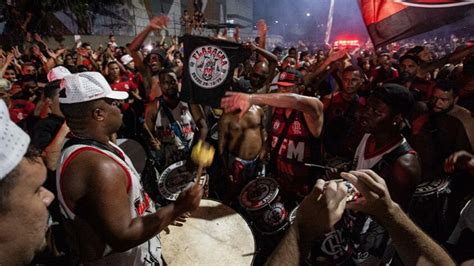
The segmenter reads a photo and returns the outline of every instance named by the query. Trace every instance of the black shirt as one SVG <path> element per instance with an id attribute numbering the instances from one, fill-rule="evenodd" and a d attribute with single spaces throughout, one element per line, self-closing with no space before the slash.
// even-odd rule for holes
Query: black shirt
<path id="1" fill-rule="evenodd" d="M 33 131 L 33 134 L 31 144 L 42 151 L 50 144 L 55 137 L 58 132 L 63 124 L 65 120 L 63 117 L 54 114 L 50 114 L 45 118 L 40 120 L 36 125 Z"/>

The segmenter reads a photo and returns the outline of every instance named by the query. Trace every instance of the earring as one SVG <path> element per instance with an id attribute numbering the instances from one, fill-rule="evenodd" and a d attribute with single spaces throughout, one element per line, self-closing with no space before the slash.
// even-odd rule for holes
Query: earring
<path id="1" fill-rule="evenodd" d="M 393 122 L 393 125 L 396 126 L 397 126 L 397 122 Z"/>

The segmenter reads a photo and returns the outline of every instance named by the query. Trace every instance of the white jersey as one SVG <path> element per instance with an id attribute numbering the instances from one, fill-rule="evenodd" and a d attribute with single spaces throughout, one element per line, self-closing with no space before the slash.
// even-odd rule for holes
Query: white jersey
<path id="1" fill-rule="evenodd" d="M 187 103 L 180 101 L 177 106 L 173 109 L 168 108 L 173 118 L 177 123 L 181 132 L 183 139 L 176 135 L 170 126 L 170 122 L 164 110 L 165 107 L 160 105 L 162 104 L 158 100 L 159 108 L 155 123 L 155 130 L 160 136 L 160 140 L 163 144 L 176 146 L 176 148 L 180 150 L 184 149 L 186 144 L 190 147 L 194 134 L 195 125 Z"/>
<path id="2" fill-rule="evenodd" d="M 389 153 L 398 147 L 408 141 L 404 138 L 399 142 L 395 143 L 393 146 L 386 149 L 372 156 L 365 158 L 365 153 L 367 141 L 371 134 L 365 134 L 359 144 L 356 151 L 354 160 L 355 170 L 364 169 L 370 169 L 376 165 L 382 158 L 384 155 Z"/>
<path id="3" fill-rule="evenodd" d="M 168 108 L 169 111 L 176 123 L 172 126 L 177 127 L 173 130 L 170 120 L 164 110 L 165 106 L 161 106 L 161 101 L 158 101 L 159 107 L 155 123 L 155 131 L 158 135 L 161 142 L 161 149 L 157 152 L 159 155 L 161 165 L 166 167 L 179 161 L 184 160 L 188 157 L 190 148 L 193 140 L 194 134 L 195 124 L 187 103 L 180 101 L 177 106 L 173 109 Z M 175 134 L 179 131 L 182 134 Z"/>
<path id="4" fill-rule="evenodd" d="M 156 211 L 152 201 L 144 191 L 140 180 L 140 176 L 134 167 L 128 156 L 117 146 L 109 142 L 125 159 L 125 161 L 114 153 L 110 151 L 93 146 L 85 145 L 81 144 L 73 145 L 67 148 L 62 152 L 56 176 L 56 183 L 58 190 L 58 196 L 61 206 L 61 211 L 71 220 L 75 220 L 75 213 L 67 205 L 64 199 L 64 193 L 61 188 L 61 178 L 70 161 L 81 152 L 86 150 L 100 153 L 110 158 L 120 165 L 127 175 L 128 181 L 127 191 L 129 196 L 130 210 L 132 218 L 153 213 Z M 92 265 L 156 265 L 157 263 L 162 266 L 161 253 L 161 245 L 159 235 L 156 236 L 142 244 L 127 251 L 119 253 L 114 253 L 110 247 L 106 246 L 102 259 L 88 263 Z"/>

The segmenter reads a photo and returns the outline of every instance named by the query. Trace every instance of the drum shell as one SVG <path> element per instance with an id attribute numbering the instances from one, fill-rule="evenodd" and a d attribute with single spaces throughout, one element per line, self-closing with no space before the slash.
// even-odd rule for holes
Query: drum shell
<path id="1" fill-rule="evenodd" d="M 281 196 L 278 195 L 279 191 L 277 187 L 278 186 L 275 180 L 267 177 L 258 178 L 248 183 L 242 191 L 239 198 L 240 204 L 247 214 L 254 228 L 259 232 L 263 234 L 276 234 L 284 230 L 288 227 L 288 213 L 282 200 Z M 250 195 L 263 199 L 255 205 L 252 205 L 247 196 L 258 189 L 255 188 L 261 180 L 264 180 L 263 184 L 267 185 L 266 181 L 272 187 L 277 189 L 270 188 L 262 190 L 268 193 L 264 195 Z"/>
<path id="2" fill-rule="evenodd" d="M 421 184 L 417 188 L 410 204 L 409 213 L 412 219 L 427 233 L 436 240 L 444 242 L 449 233 L 447 231 L 447 218 L 448 198 L 450 193 L 449 184 L 449 179 L 445 177 Z"/>

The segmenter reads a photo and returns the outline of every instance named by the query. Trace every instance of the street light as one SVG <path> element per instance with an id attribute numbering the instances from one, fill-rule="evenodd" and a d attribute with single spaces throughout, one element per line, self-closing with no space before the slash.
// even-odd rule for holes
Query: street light
<path id="1" fill-rule="evenodd" d="M 307 18 L 308 17 L 312 15 L 310 13 L 306 13 Z"/>
<path id="2" fill-rule="evenodd" d="M 278 24 L 280 22 L 277 20 L 276 19 L 275 24 Z"/>

